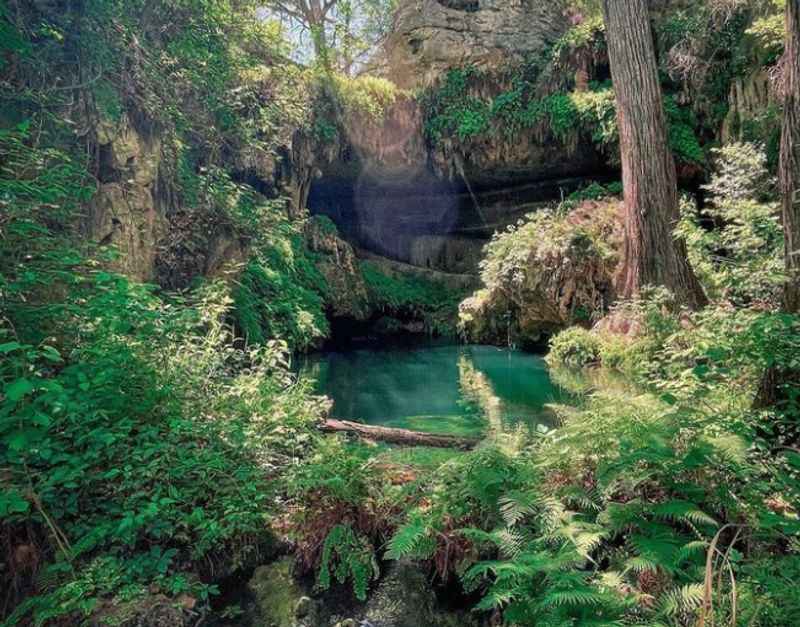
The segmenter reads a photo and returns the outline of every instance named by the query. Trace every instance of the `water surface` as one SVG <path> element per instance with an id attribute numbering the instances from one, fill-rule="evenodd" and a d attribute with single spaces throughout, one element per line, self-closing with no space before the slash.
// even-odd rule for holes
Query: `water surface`
<path id="1" fill-rule="evenodd" d="M 510 431 L 518 428 L 535 429 L 553 425 L 553 415 L 544 405 L 566 401 L 568 394 L 551 380 L 546 363 L 540 356 L 488 346 L 436 345 L 427 344 L 414 346 L 363 347 L 317 354 L 306 359 L 302 370 L 316 379 L 317 391 L 333 399 L 332 417 L 370 424 L 432 432 L 468 435 L 485 435 L 491 431 Z"/>

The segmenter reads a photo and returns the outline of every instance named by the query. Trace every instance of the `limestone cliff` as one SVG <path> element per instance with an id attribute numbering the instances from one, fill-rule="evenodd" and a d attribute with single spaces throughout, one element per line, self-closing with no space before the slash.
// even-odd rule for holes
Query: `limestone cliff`
<path id="1" fill-rule="evenodd" d="M 378 62 L 381 71 L 402 88 L 430 86 L 451 68 L 470 65 L 485 69 L 494 69 L 522 59 L 527 55 L 538 52 L 561 35 L 568 27 L 563 3 L 555 0 L 401 0 L 395 19 L 392 33 Z"/>
<path id="2" fill-rule="evenodd" d="M 751 139 L 746 131 L 748 124 L 758 124 L 768 110 L 770 106 L 778 106 L 775 90 L 772 85 L 771 77 L 766 69 L 759 68 L 750 72 L 747 76 L 738 78 L 732 82 L 728 98 L 729 110 L 724 120 L 721 131 L 721 139 L 723 144 L 738 141 L 747 141 Z"/>
<path id="3" fill-rule="evenodd" d="M 153 279 L 158 243 L 166 231 L 166 224 L 158 196 L 158 178 L 161 161 L 161 142 L 158 134 L 141 132 L 134 128 L 128 116 L 124 115 L 119 121 L 99 119 L 90 130 L 94 133 L 99 164 L 98 189 L 90 204 L 86 223 L 88 235 L 91 239 L 105 245 L 113 245 L 118 252 L 112 267 L 140 281 L 149 281 Z"/>
<path id="4" fill-rule="evenodd" d="M 481 1 L 404 0 L 399 5 L 391 34 L 370 71 L 381 73 L 402 88 L 415 88 L 415 92 L 401 92 L 378 119 L 340 108 L 335 139 L 314 152 L 314 165 L 306 167 L 310 211 L 325 214 L 335 222 L 349 241 L 391 259 L 450 273 L 476 273 L 482 247 L 496 229 L 503 229 L 540 202 L 557 198 L 575 188 L 585 177 L 600 178 L 608 174 L 607 158 L 598 151 L 588 136 L 573 134 L 566 140 L 556 136 L 543 124 L 509 133 L 499 120 L 484 132 L 465 137 L 432 137 L 430 98 L 443 88 L 449 72 L 469 67 L 475 70 L 464 87 L 464 98 L 488 103 L 513 88 L 514 73 L 525 59 L 540 55 L 571 26 L 561 3 L 538 0 Z M 302 169 L 299 159 L 295 171 Z"/>
<path id="5" fill-rule="evenodd" d="M 548 138 L 532 131 L 513 136 L 495 134 L 466 141 L 431 141 L 425 132 L 426 112 L 419 96 L 398 90 L 377 114 L 350 105 L 334 80 L 314 96 L 329 107 L 323 121 L 334 126 L 334 135 L 319 132 L 317 122 L 271 128 L 270 150 L 260 150 L 250 145 L 235 148 L 221 166 L 268 197 L 287 197 L 289 215 L 298 219 L 307 206 L 334 219 L 348 240 L 400 261 L 450 273 L 476 272 L 482 245 L 495 228 L 503 228 L 518 216 L 522 205 L 558 195 L 566 177 L 582 177 L 603 168 L 601 157 L 585 143 L 553 152 Z M 173 288 L 185 287 L 198 275 L 213 276 L 230 264 L 247 260 L 247 239 L 226 221 L 193 205 L 176 193 L 176 154 L 160 128 L 133 122 L 133 112 L 113 122 L 100 117 L 86 123 L 86 136 L 98 154 L 99 186 L 87 218 L 87 233 L 93 240 L 114 246 L 119 251 L 114 267 L 135 278 Z M 389 76 L 402 87 L 433 86 L 448 70 L 468 64 L 488 71 L 482 82 L 470 87 L 488 98 L 507 87 L 502 76 L 491 73 L 542 49 L 565 31 L 569 24 L 559 3 L 524 0 L 501 1 L 405 0 L 400 4 L 383 56 Z M 258 89 L 267 105 L 274 96 L 273 75 Z"/>

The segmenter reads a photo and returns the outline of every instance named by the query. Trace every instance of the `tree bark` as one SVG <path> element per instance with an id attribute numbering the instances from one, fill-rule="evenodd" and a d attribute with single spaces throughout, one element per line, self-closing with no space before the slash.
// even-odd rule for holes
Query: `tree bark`
<path id="1" fill-rule="evenodd" d="M 705 295 L 688 262 L 685 244 L 674 237 L 672 233 L 679 217 L 676 167 L 668 144 L 665 114 L 658 76 L 656 59 L 646 0 L 602 0 L 613 83 L 616 94 L 625 204 L 625 236 L 622 266 L 618 278 L 618 293 L 625 298 L 635 297 L 645 285 L 666 286 L 675 296 L 679 303 L 697 309 L 706 303 Z"/>
<path id="2" fill-rule="evenodd" d="M 782 196 L 782 213 L 785 242 L 785 262 L 787 277 L 784 292 L 784 309 L 790 313 L 800 313 L 800 0 L 788 0 L 786 6 L 786 41 L 784 61 L 783 92 L 784 105 L 779 167 L 779 174 Z"/>
<path id="3" fill-rule="evenodd" d="M 382 427 L 340 420 L 328 419 L 321 426 L 322 430 L 328 432 L 340 432 L 354 434 L 367 439 L 408 446 L 425 446 L 439 448 L 447 448 L 470 449 L 475 447 L 479 443 L 479 439 L 426 433 L 401 429 Z"/>
<path id="4" fill-rule="evenodd" d="M 783 58 L 782 94 L 783 98 L 783 113 L 779 168 L 779 177 L 782 199 L 782 217 L 785 245 L 785 259 L 786 281 L 784 285 L 783 310 L 788 313 L 800 314 L 800 0 L 787 0 L 785 18 L 785 54 Z M 797 401 L 787 388 L 800 385 L 800 371 L 773 366 L 764 374 L 755 402 L 755 408 L 773 407 L 781 411 L 797 411 Z"/>

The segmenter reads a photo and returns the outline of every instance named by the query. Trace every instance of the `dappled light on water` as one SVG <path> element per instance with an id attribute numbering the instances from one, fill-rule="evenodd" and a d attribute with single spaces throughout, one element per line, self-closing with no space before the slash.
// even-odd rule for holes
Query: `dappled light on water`
<path id="1" fill-rule="evenodd" d="M 486 346 L 425 346 L 385 349 L 374 347 L 326 353 L 308 358 L 304 371 L 317 380 L 317 390 L 333 398 L 332 415 L 337 418 L 357 421 L 369 424 L 445 434 L 498 438 L 510 447 L 519 432 L 530 433 L 553 425 L 553 414 L 546 409 L 549 403 L 565 402 L 569 395 L 550 380 L 546 363 L 540 356 Z"/>

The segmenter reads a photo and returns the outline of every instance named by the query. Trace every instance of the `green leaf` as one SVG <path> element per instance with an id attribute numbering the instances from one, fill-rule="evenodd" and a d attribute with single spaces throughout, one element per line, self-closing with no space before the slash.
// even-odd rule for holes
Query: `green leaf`
<path id="1" fill-rule="evenodd" d="M 665 393 L 661 395 L 661 400 L 666 403 L 670 405 L 674 405 L 678 403 L 678 398 L 672 394 L 670 393 Z"/>
<path id="2" fill-rule="evenodd" d="M 5 390 L 5 394 L 9 400 L 16 402 L 20 400 L 35 389 L 33 384 L 27 378 L 20 378 L 10 383 Z"/>
<path id="3" fill-rule="evenodd" d="M 45 434 L 44 431 L 32 429 L 25 429 L 12 432 L 7 441 L 10 450 L 21 451 L 28 449 L 37 441 L 42 439 Z"/>
<path id="4" fill-rule="evenodd" d="M 23 345 L 18 342 L 7 342 L 9 343 L 0 344 L 0 354 L 6 354 L 23 348 Z"/>
<path id="5" fill-rule="evenodd" d="M 24 513 L 28 511 L 30 507 L 30 504 L 18 490 L 13 489 L 11 490 L 0 493 L 0 517 L 15 513 Z"/>
<path id="6" fill-rule="evenodd" d="M 50 346 L 43 346 L 41 350 L 42 350 L 42 356 L 49 361 L 53 363 L 59 363 L 63 361 L 62 357 L 58 350 Z"/>

